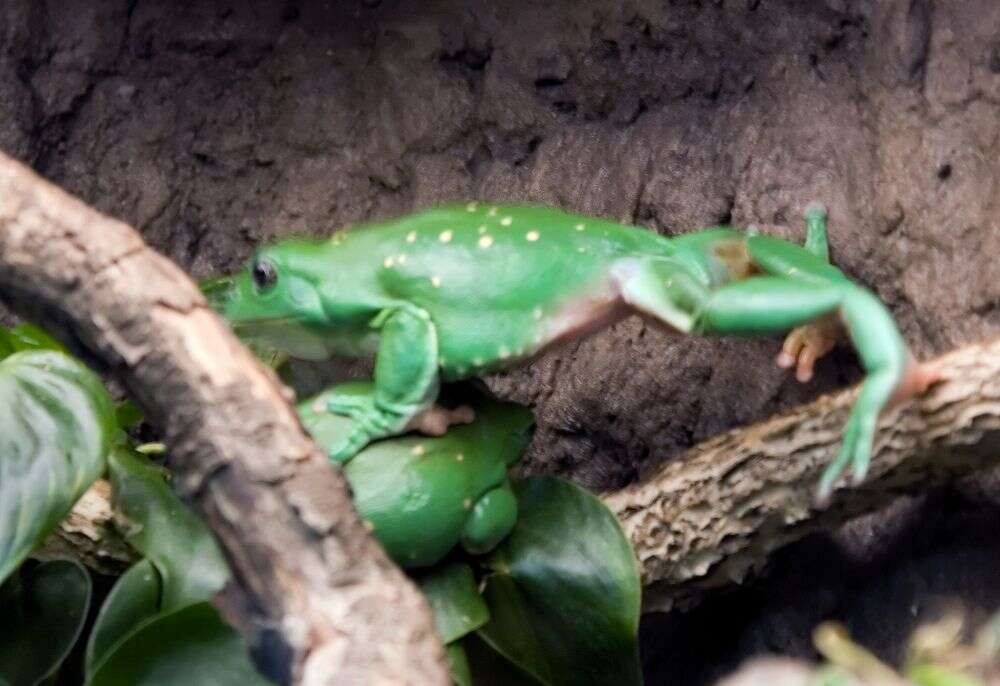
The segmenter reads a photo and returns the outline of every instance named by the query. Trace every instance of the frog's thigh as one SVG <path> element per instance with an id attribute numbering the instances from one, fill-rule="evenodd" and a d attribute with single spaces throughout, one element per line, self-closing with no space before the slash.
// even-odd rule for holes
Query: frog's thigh
<path id="1" fill-rule="evenodd" d="M 509 534 L 517 520 L 517 501 L 509 485 L 505 484 L 486 493 L 474 504 L 464 528 L 461 539 L 462 546 L 471 554 L 482 554 L 491 550 Z"/>

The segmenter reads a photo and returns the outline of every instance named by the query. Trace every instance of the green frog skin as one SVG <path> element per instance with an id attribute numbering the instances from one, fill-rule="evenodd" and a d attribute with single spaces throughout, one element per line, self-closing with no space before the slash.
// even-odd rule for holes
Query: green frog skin
<path id="1" fill-rule="evenodd" d="M 364 448 L 344 465 L 344 474 L 350 484 L 358 512 L 373 528 L 373 532 L 394 561 L 407 568 L 432 566 L 458 544 L 471 554 L 489 553 L 510 531 L 517 520 L 517 503 L 507 478 L 507 468 L 518 460 L 532 438 L 533 420 L 532 412 L 521 406 L 489 399 L 477 403 L 476 417 L 469 423 L 453 427 L 442 437 L 406 436 L 377 441 Z M 335 444 L 352 428 L 353 420 L 325 411 L 328 398 L 372 398 L 375 386 L 369 382 L 355 382 L 338 385 L 298 405 L 299 418 L 320 446 Z"/>
<path id="2" fill-rule="evenodd" d="M 341 233 L 327 240 L 290 240 L 258 250 L 243 273 L 236 277 L 222 310 L 240 335 L 306 359 L 322 359 L 332 355 L 375 355 L 375 393 L 371 396 L 329 395 L 328 410 L 353 418 L 357 426 L 331 449 L 331 459 L 344 460 L 373 440 L 415 429 L 431 434 L 442 434 L 450 423 L 470 420 L 469 412 L 445 413 L 434 405 L 440 382 L 476 376 L 522 363 L 556 343 L 584 335 L 635 312 L 682 333 L 749 336 L 789 332 L 777 364 L 796 368 L 799 381 L 809 380 L 815 360 L 827 352 L 845 328 L 867 374 L 844 431 L 841 452 L 821 478 L 819 496 L 826 497 L 842 470 L 852 465 L 856 483 L 867 474 L 877 418 L 888 403 L 920 393 L 935 377 L 913 361 L 889 312 L 873 294 L 851 282 L 827 260 L 826 209 L 815 203 L 805 211 L 807 238 L 804 246 L 720 226 L 668 239 L 643 229 L 536 205 L 471 202 L 440 207 Z"/>

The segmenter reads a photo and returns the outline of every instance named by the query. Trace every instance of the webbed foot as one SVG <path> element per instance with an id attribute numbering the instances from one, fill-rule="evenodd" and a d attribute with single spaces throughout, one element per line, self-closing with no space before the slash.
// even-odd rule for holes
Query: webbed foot
<path id="1" fill-rule="evenodd" d="M 322 399 L 323 408 L 313 408 L 317 410 L 324 409 L 332 413 L 348 417 L 358 425 L 339 442 L 331 447 L 328 454 L 331 460 L 337 462 L 346 462 L 374 440 L 397 433 L 395 424 L 399 424 L 398 419 L 378 406 L 371 396 L 357 395 L 332 395 Z"/>
<path id="2" fill-rule="evenodd" d="M 796 368 L 796 377 L 799 382 L 805 383 L 812 379 L 815 362 L 833 349 L 843 332 L 843 327 L 837 314 L 831 313 L 802 326 L 796 327 L 786 337 L 781 351 L 776 360 L 778 366 L 787 369 Z"/>
<path id="3" fill-rule="evenodd" d="M 817 499 L 822 502 L 829 497 L 836 481 L 845 468 L 852 467 L 853 484 L 857 485 L 863 481 L 869 469 L 878 418 L 882 410 L 925 393 L 930 386 L 941 379 L 940 370 L 930 365 L 920 363 L 910 357 L 901 373 L 893 374 L 887 370 L 870 376 L 866 381 L 858 401 L 853 408 L 844 429 L 841 449 L 837 457 L 823 473 L 817 492 Z M 873 396 L 888 399 L 880 402 L 865 398 L 868 391 L 874 391 Z M 886 389 L 884 396 L 878 389 L 879 385 Z"/>
<path id="4" fill-rule="evenodd" d="M 853 483 L 857 485 L 863 481 L 869 468 L 878 413 L 865 412 L 855 405 L 843 430 L 841 449 L 836 458 L 824 471 L 817 489 L 817 499 L 821 502 L 825 502 L 831 494 L 835 483 L 846 467 L 853 467 Z"/>

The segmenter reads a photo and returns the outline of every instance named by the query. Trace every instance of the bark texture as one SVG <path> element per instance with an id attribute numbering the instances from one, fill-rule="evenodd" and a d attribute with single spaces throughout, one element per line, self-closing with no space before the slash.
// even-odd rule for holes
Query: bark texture
<path id="1" fill-rule="evenodd" d="M 827 396 L 770 421 L 723 435 L 696 447 L 655 474 L 606 498 L 606 503 L 616 512 L 631 540 L 641 564 L 646 610 L 666 610 L 709 589 L 743 582 L 749 571 L 763 566 L 771 552 L 818 529 L 833 530 L 862 514 L 884 507 L 907 490 L 925 491 L 935 484 L 1000 463 L 1000 341 L 965 347 L 934 361 L 943 378 L 926 396 L 885 413 L 880 422 L 871 469 L 864 484 L 838 489 L 827 504 L 817 505 L 814 494 L 821 473 L 838 453 L 844 423 L 857 391 Z"/>
<path id="2" fill-rule="evenodd" d="M 152 424 L 162 429 L 171 447 L 171 467 L 176 486 L 217 535 L 233 570 L 236 589 L 223 609 L 246 637 L 256 662 L 264 673 L 283 684 L 448 684 L 443 654 L 423 598 L 369 536 L 353 509 L 345 480 L 305 435 L 280 384 L 238 342 L 210 310 L 192 281 L 167 259 L 150 249 L 133 229 L 92 209 L 0 154 L 0 296 L 13 308 L 49 328 L 91 363 L 121 379 Z"/>

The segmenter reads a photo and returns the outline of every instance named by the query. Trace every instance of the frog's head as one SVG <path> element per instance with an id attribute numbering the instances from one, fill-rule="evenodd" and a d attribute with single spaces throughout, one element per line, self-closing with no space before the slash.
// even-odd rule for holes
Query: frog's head
<path id="1" fill-rule="evenodd" d="M 535 427 L 535 418 L 528 408 L 514 403 L 490 400 L 477 410 L 478 415 L 477 420 L 487 424 L 486 430 L 494 439 L 508 466 L 515 464 L 522 456 L 533 438 Z"/>
<path id="2" fill-rule="evenodd" d="M 215 297 L 215 305 L 240 337 L 258 342 L 303 359 L 324 359 L 330 356 L 321 331 L 328 320 L 316 285 L 322 272 L 321 264 L 316 258 L 318 242 L 296 239 L 260 249 L 256 252 L 243 272 L 233 277 L 226 292 Z"/>

